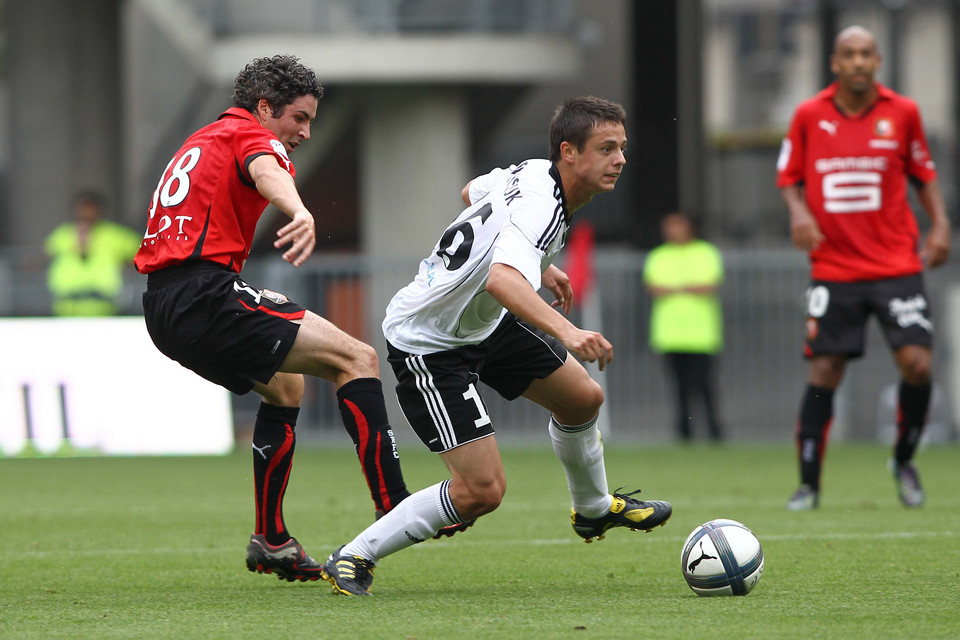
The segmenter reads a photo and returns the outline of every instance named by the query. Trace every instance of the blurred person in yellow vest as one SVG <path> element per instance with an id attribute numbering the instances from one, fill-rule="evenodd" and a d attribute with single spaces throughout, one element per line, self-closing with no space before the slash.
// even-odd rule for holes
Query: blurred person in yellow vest
<path id="1" fill-rule="evenodd" d="M 116 315 L 120 310 L 118 299 L 122 291 L 124 267 L 131 266 L 143 236 L 126 227 L 103 219 L 104 200 L 100 194 L 92 191 L 82 191 L 74 197 L 74 220 L 58 225 L 45 240 L 44 248 L 51 261 L 47 273 L 47 283 L 52 299 L 52 314 L 59 316 L 101 316 Z"/>
<path id="2" fill-rule="evenodd" d="M 692 401 L 699 399 L 704 409 L 708 434 L 713 441 L 720 441 L 723 435 L 715 400 L 713 372 L 717 356 L 723 348 L 722 310 L 717 294 L 724 275 L 721 253 L 713 244 L 698 238 L 692 218 L 681 212 L 672 212 L 661 221 L 661 231 L 664 242 L 649 252 L 644 266 L 643 277 L 647 290 L 653 298 L 650 322 L 650 345 L 654 351 L 663 354 L 676 393 L 677 431 L 682 442 L 692 440 L 694 419 L 691 410 Z"/>

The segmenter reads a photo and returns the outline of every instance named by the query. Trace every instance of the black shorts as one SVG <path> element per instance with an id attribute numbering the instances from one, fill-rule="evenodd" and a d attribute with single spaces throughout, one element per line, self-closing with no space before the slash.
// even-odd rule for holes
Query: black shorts
<path id="1" fill-rule="evenodd" d="M 932 346 L 933 327 L 922 274 L 905 277 L 864 282 L 842 282 L 812 281 L 806 295 L 806 340 L 804 355 L 808 358 L 819 355 L 842 355 L 852 359 L 864 355 L 866 322 L 871 314 L 875 314 L 890 349 L 896 350 L 906 345 Z"/>
<path id="2" fill-rule="evenodd" d="M 267 384 L 278 370 L 294 343 L 300 325 L 293 321 L 303 318 L 306 308 L 272 292 L 256 289 L 247 284 L 234 272 L 210 262 L 193 262 L 166 268 L 148 275 L 147 291 L 142 295 L 146 326 L 153 342 L 162 353 L 203 377 L 239 395 L 249 392 L 255 381 Z"/>
<path id="3" fill-rule="evenodd" d="M 525 392 L 533 380 L 547 377 L 565 363 L 567 351 L 559 341 L 508 313 L 493 334 L 481 343 L 425 355 L 414 355 L 401 351 L 388 342 L 388 360 L 392 366 L 398 381 L 396 389 L 400 405 L 409 424 L 431 451 L 440 453 L 493 434 L 494 430 L 486 406 L 476 388 L 476 381 L 482 381 L 508 400 L 514 400 Z"/>

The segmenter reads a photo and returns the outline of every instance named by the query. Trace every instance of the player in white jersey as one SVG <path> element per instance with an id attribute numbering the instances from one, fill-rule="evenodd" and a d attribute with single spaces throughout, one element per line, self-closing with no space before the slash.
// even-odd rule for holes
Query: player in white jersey
<path id="1" fill-rule="evenodd" d="M 505 493 L 506 481 L 490 418 L 475 385 L 480 380 L 509 400 L 524 396 L 551 411 L 549 429 L 555 450 L 565 470 L 572 499 L 571 519 L 575 532 L 590 543 L 616 525 L 646 531 L 665 523 L 672 513 L 669 502 L 637 500 L 630 494 L 609 493 L 597 420 L 604 393 L 577 359 L 598 363 L 602 370 L 613 358 L 613 347 L 600 333 L 578 328 L 566 318 L 573 301 L 568 275 L 552 264 L 563 245 L 572 213 L 597 194 L 612 191 L 625 163 L 625 114 L 621 106 L 596 97 L 570 99 L 556 109 L 550 128 L 550 158 L 495 170 L 468 183 L 461 193 L 467 208 L 445 230 L 413 282 L 394 296 L 382 326 L 388 342 L 388 358 L 398 379 L 397 392 L 405 416 L 425 445 L 442 456 L 452 478 L 414 493 L 326 560 L 323 575 L 339 594 L 368 595 L 374 566 L 385 556 L 434 536 L 442 527 L 469 522 L 497 508 Z M 543 286 L 556 298 L 552 305 L 539 296 Z"/>
<path id="2" fill-rule="evenodd" d="M 536 291 L 541 285 L 541 274 L 548 269 L 563 245 L 569 223 L 569 214 L 563 200 L 559 175 L 549 160 L 537 159 L 493 171 L 470 182 L 468 206 L 443 234 L 430 256 L 422 261 L 416 279 L 396 294 L 388 306 L 383 324 L 384 335 L 390 344 L 409 353 L 424 354 L 480 342 L 491 335 L 507 311 L 485 288 L 492 263 L 501 263 L 514 267 Z"/>

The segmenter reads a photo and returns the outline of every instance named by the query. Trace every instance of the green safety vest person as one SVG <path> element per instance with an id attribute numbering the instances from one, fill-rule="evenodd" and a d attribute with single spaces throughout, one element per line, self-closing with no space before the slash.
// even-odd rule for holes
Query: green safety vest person
<path id="1" fill-rule="evenodd" d="M 683 442 L 691 440 L 696 422 L 691 414 L 692 400 L 698 399 L 704 408 L 708 435 L 713 441 L 721 441 L 723 435 L 713 390 L 714 361 L 723 346 L 722 311 L 716 291 L 723 280 L 723 266 L 720 252 L 714 245 L 695 237 L 693 221 L 683 213 L 676 212 L 664 217 L 661 227 L 665 242 L 649 252 L 644 269 L 644 281 L 653 299 L 650 323 L 650 345 L 653 350 L 662 354 L 673 384 L 677 401 L 676 420 L 677 434 Z"/>
<path id="2" fill-rule="evenodd" d="M 75 221 L 61 223 L 45 240 L 45 251 L 51 259 L 47 275 L 48 288 L 52 298 L 52 312 L 59 316 L 104 316 L 117 314 L 119 310 L 118 298 L 123 288 L 123 273 L 125 265 L 131 265 L 141 241 L 141 235 L 124 226 L 100 219 L 102 200 L 97 193 L 83 192 L 75 198 Z"/>
<path id="3" fill-rule="evenodd" d="M 693 237 L 692 224 L 683 214 L 675 213 L 664 220 L 665 235 L 669 234 L 665 243 L 655 248 L 648 254 L 644 267 L 643 279 L 653 298 L 650 325 L 650 345 L 654 351 L 662 353 L 672 352 L 718 354 L 723 348 L 722 312 L 716 292 L 723 279 L 723 263 L 719 250 L 709 242 Z"/>

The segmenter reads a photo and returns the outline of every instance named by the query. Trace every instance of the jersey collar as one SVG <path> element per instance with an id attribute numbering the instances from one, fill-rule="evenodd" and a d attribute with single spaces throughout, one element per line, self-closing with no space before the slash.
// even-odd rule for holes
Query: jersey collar
<path id="1" fill-rule="evenodd" d="M 873 110 L 879 101 L 892 99 L 895 95 L 894 91 L 878 82 L 874 82 L 877 92 L 877 98 L 863 113 L 855 117 L 861 117 L 867 114 Z M 838 90 L 838 83 L 835 81 L 819 93 L 820 98 L 830 102 L 839 112 L 834 99 Z M 841 113 L 845 117 L 850 117 L 845 114 Z"/>
<path id="2" fill-rule="evenodd" d="M 874 82 L 878 92 L 878 98 L 889 99 L 893 97 L 895 92 L 893 90 L 878 82 Z M 823 98 L 832 100 L 838 90 L 838 83 L 835 81 L 822 90 L 820 94 Z"/>
<path id="3" fill-rule="evenodd" d="M 558 196 L 565 222 L 569 225 L 572 217 L 568 209 L 566 199 L 563 188 L 562 180 L 558 169 L 555 163 L 551 163 L 549 174 L 554 181 L 558 192 Z"/>
<path id="4" fill-rule="evenodd" d="M 254 115 L 245 109 L 238 107 L 231 107 L 219 115 L 218 120 L 228 117 L 238 117 L 243 118 L 255 123 L 260 124 L 258 120 L 254 116 Z"/>

